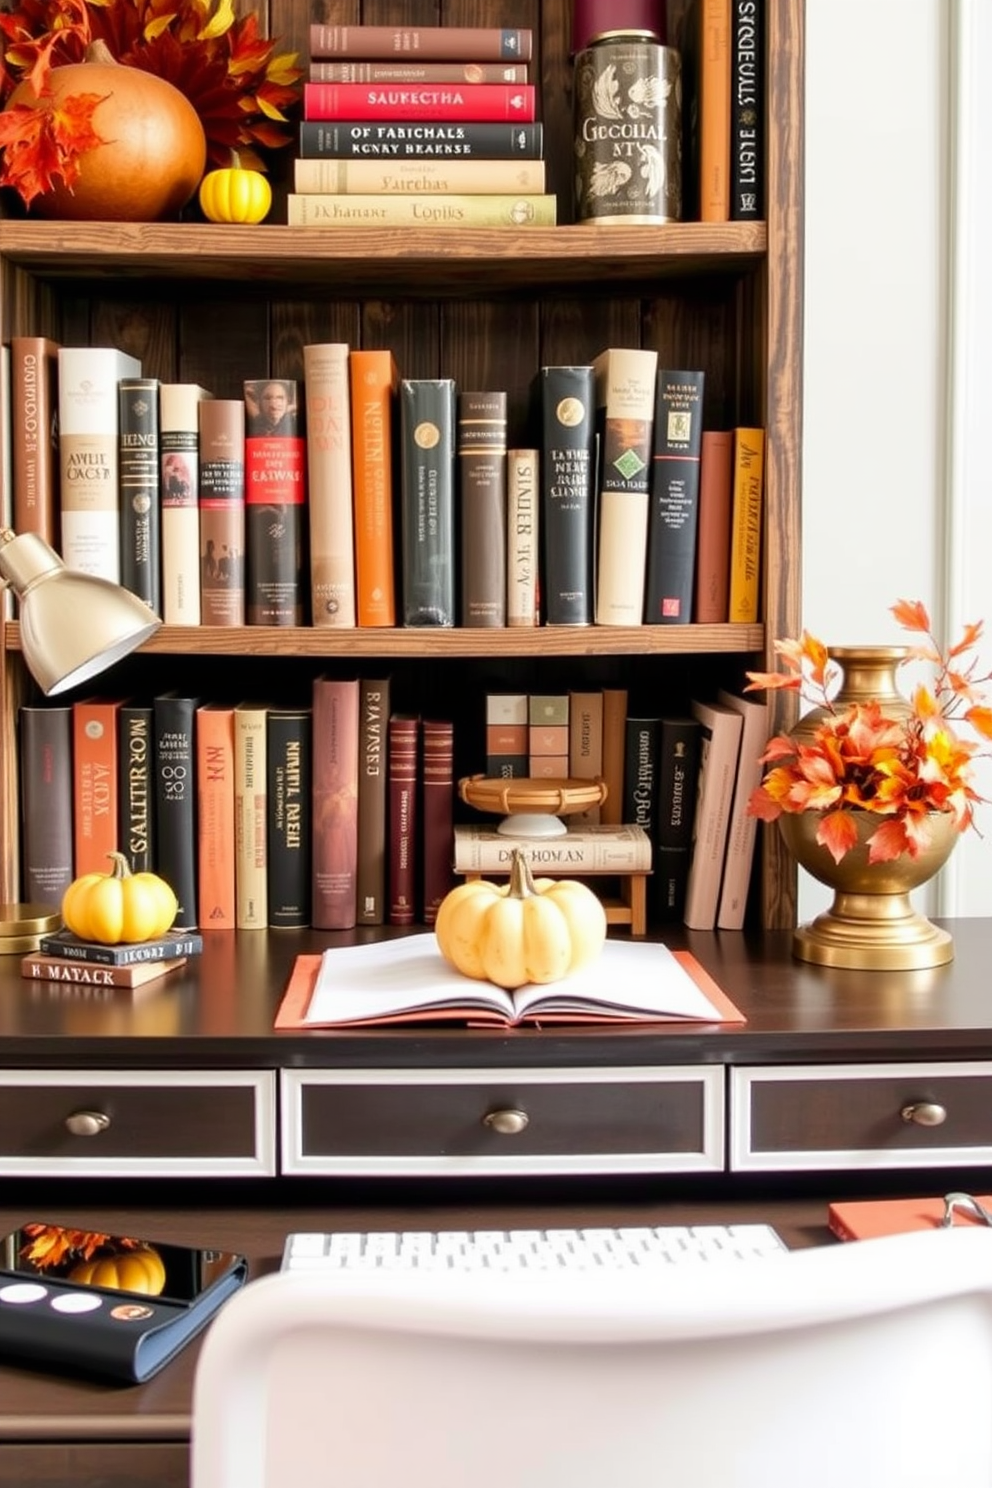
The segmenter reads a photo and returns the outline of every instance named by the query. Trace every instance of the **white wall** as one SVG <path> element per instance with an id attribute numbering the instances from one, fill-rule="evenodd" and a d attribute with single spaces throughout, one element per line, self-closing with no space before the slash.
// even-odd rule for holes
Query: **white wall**
<path id="1" fill-rule="evenodd" d="M 981 654 L 992 664 L 992 505 L 986 444 L 992 417 L 992 298 L 987 267 L 992 258 L 992 181 L 985 141 L 992 143 L 992 90 L 980 74 L 992 46 L 992 4 L 987 0 L 807 0 L 806 81 L 806 271 L 803 496 L 803 623 L 829 644 L 898 643 L 906 638 L 887 611 L 897 597 L 924 600 L 943 639 L 955 638 L 962 620 L 986 617 L 991 638 Z M 930 913 L 981 914 L 992 912 L 992 813 L 987 807 L 988 842 L 968 833 L 938 883 L 918 900 Z M 799 910 L 804 918 L 827 902 L 826 893 L 803 874 Z"/>

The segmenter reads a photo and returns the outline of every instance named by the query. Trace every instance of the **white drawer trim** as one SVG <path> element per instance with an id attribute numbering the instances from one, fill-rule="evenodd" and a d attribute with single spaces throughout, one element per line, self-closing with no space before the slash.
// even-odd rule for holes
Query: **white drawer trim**
<path id="1" fill-rule="evenodd" d="M 285 1069 L 280 1072 L 281 1120 L 281 1173 L 289 1175 L 408 1176 L 478 1176 L 678 1172 L 721 1172 L 724 1166 L 725 1086 L 723 1066 L 712 1066 L 491 1069 Z M 439 1086 L 500 1084 L 511 1081 L 516 1085 L 583 1085 L 613 1083 L 692 1083 L 703 1087 L 703 1151 L 696 1153 L 638 1152 L 634 1153 L 525 1155 L 465 1157 L 391 1156 L 305 1156 L 303 1152 L 302 1094 L 305 1087 L 317 1085 L 402 1085 Z"/>
<path id="2" fill-rule="evenodd" d="M 96 1086 L 165 1087 L 200 1090 L 218 1087 L 245 1087 L 254 1090 L 254 1153 L 245 1157 L 193 1156 L 153 1158 L 99 1157 L 99 1137 L 92 1139 L 94 1150 L 81 1157 L 20 1158 L 0 1153 L 0 1175 L 98 1177 L 200 1177 L 274 1176 L 276 1172 L 276 1084 L 274 1070 L 119 1070 L 107 1069 L 43 1070 L 7 1070 L 0 1073 L 0 1088 L 92 1088 Z"/>
<path id="3" fill-rule="evenodd" d="M 762 1083 L 799 1084 L 814 1081 L 845 1081 L 925 1079 L 935 1078 L 992 1077 L 992 1061 L 966 1061 L 958 1062 L 914 1062 L 873 1064 L 749 1067 L 730 1070 L 730 1171 L 787 1172 L 872 1169 L 921 1169 L 943 1166 L 979 1166 L 992 1162 L 992 1146 L 940 1146 L 938 1128 L 932 1128 L 934 1143 L 923 1149 L 806 1149 L 788 1152 L 752 1151 L 751 1088 Z"/>

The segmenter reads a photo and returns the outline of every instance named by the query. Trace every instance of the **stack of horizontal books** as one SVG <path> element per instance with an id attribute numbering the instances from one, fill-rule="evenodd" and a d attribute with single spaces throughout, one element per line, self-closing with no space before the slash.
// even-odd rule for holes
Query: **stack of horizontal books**
<path id="1" fill-rule="evenodd" d="M 188 958 L 200 954 L 203 948 L 202 935 L 192 931 L 171 931 L 160 937 L 146 941 L 111 944 L 84 940 L 66 929 L 41 934 L 37 951 L 25 956 L 21 964 L 22 976 L 33 981 L 69 986 L 104 988 L 122 987 L 135 988 L 156 981 L 185 965 Z"/>
<path id="2" fill-rule="evenodd" d="M 316 23 L 311 26 L 309 76 L 304 85 L 304 119 L 300 127 L 300 153 L 294 164 L 294 190 L 287 199 L 289 225 L 466 227 L 555 225 L 557 198 L 546 190 L 542 126 L 536 119 L 536 87 L 527 80 L 534 38 L 528 28 L 344 26 Z"/>

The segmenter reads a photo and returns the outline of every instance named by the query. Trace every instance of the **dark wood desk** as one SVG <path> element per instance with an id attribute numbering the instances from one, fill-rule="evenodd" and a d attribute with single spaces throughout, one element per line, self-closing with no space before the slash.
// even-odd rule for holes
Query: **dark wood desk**
<path id="1" fill-rule="evenodd" d="M 987 920 L 954 922 L 956 960 L 937 971 L 896 976 L 829 971 L 793 961 L 788 934 L 680 935 L 748 1018 L 745 1027 L 659 1025 L 650 1029 L 470 1031 L 455 1028 L 274 1035 L 272 1019 L 296 951 L 320 949 L 329 937 L 257 935 L 208 938 L 205 954 L 151 995 L 86 1000 L 21 980 L 15 959 L 0 965 L 0 1220 L 8 1231 L 33 1218 L 245 1251 L 255 1276 L 276 1267 L 286 1232 L 293 1229 L 559 1224 L 627 1219 L 633 1222 L 770 1219 L 791 1245 L 825 1243 L 827 1199 L 876 1192 L 916 1194 L 986 1187 L 992 1158 L 992 928 Z M 195 1343 L 147 1385 L 128 1389 L 0 1367 L 0 1485 L 180 1488 L 187 1480 L 190 1387 L 199 1345 Z M 523 1103 L 532 1113 L 522 1139 L 493 1136 L 483 1125 L 493 1101 Z M 111 1127 L 97 1138 L 73 1136 L 67 1118 L 79 1104 L 107 1109 Z"/>

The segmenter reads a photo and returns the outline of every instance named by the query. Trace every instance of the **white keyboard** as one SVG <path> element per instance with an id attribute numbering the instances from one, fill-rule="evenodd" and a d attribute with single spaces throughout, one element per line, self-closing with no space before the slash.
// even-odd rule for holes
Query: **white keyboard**
<path id="1" fill-rule="evenodd" d="M 361 1269 L 379 1271 L 405 1269 L 462 1272 L 477 1270 L 497 1271 L 630 1269 L 674 1264 L 743 1261 L 784 1253 L 787 1247 L 768 1224 L 554 1229 L 331 1233 L 295 1232 L 286 1237 L 281 1270 L 309 1273 Z"/>

